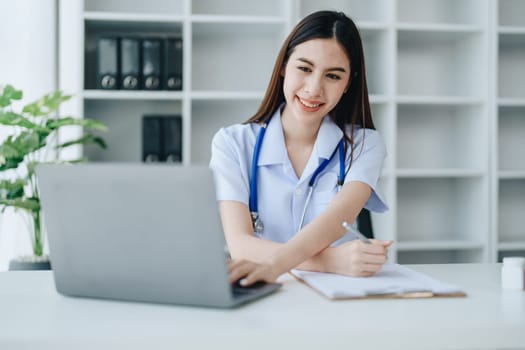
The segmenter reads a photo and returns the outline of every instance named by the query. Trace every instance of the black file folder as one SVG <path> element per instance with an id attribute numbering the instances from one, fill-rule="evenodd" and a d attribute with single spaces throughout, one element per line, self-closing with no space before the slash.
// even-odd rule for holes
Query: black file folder
<path id="1" fill-rule="evenodd" d="M 145 162 L 166 162 L 173 163 L 182 161 L 182 117 L 179 115 L 144 115 L 142 121 L 142 133 L 143 139 L 142 146 L 142 160 Z"/>
<path id="2" fill-rule="evenodd" d="M 170 163 L 182 161 L 182 116 L 166 116 L 163 120 L 163 145 L 164 143 L 162 160 Z"/>
<path id="3" fill-rule="evenodd" d="M 118 89 L 119 77 L 119 40 L 115 37 L 100 37 L 97 42 L 97 88 L 102 89 Z"/>
<path id="4" fill-rule="evenodd" d="M 162 155 L 162 133 L 162 118 L 157 116 L 143 116 L 142 123 L 142 158 L 143 162 L 160 162 Z"/>
<path id="5" fill-rule="evenodd" d="M 161 39 L 146 38 L 142 40 L 142 67 L 143 89 L 148 90 L 157 90 L 161 88 L 161 73 L 162 43 Z"/>
<path id="6" fill-rule="evenodd" d="M 164 42 L 163 83 L 164 90 L 182 90 L 182 77 L 183 47 L 182 38 L 167 38 Z"/>
<path id="7" fill-rule="evenodd" d="M 121 70 L 120 75 L 120 88 L 127 90 L 135 90 L 140 88 L 140 40 L 137 38 L 120 38 L 120 66 Z"/>

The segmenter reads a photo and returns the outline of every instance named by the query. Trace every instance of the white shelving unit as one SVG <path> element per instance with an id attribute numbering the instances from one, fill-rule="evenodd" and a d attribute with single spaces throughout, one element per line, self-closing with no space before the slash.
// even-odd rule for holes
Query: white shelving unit
<path id="1" fill-rule="evenodd" d="M 522 14 L 525 10 L 525 2 L 513 0 L 499 0 L 495 6 L 494 13 L 496 13 L 494 43 L 495 51 L 495 89 L 494 94 L 497 98 L 494 108 L 495 117 L 493 123 L 494 155 L 495 161 L 493 167 L 493 194 L 494 198 L 493 223 L 495 254 L 498 260 L 505 256 L 514 255 L 525 255 L 525 226 L 523 222 L 523 216 L 525 212 L 525 157 L 523 153 L 525 146 L 525 18 Z"/>
<path id="2" fill-rule="evenodd" d="M 389 152 L 379 186 L 391 209 L 386 214 L 372 215 L 376 237 L 395 240 L 391 259 L 402 263 L 495 261 L 505 255 L 525 255 L 525 226 L 519 221 L 525 210 L 525 158 L 521 153 L 525 146 L 525 0 L 273 0 L 257 2 L 238 0 L 70 0 L 60 2 L 60 87 L 75 95 L 70 114 L 102 119 L 111 128 L 106 137 L 110 147 L 107 151 L 92 151 L 87 155 L 94 161 L 140 161 L 141 136 L 140 121 L 143 114 L 177 113 L 183 116 L 183 164 L 205 164 L 209 161 L 211 136 L 222 126 L 244 121 L 254 113 L 264 93 L 274 61 L 283 39 L 298 19 L 316 10 L 333 9 L 343 11 L 354 19 L 361 31 L 365 51 L 370 98 L 376 126 L 383 136 Z M 183 91 L 96 91 L 93 79 L 95 37 L 106 31 L 129 33 L 160 33 L 183 37 Z"/>

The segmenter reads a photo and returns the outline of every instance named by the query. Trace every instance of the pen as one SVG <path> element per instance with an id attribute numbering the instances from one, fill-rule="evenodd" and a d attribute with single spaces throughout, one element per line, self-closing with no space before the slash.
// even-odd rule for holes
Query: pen
<path id="1" fill-rule="evenodd" d="M 342 221 L 342 226 L 348 231 L 357 236 L 360 240 L 364 242 L 364 243 L 371 244 L 370 240 L 360 232 L 352 227 L 352 226 L 345 221 L 343 223 Z"/>

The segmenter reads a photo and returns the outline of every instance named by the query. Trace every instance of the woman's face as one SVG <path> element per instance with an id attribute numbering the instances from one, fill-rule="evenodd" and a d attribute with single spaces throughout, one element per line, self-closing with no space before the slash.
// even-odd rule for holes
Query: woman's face
<path id="1" fill-rule="evenodd" d="M 296 46 L 283 70 L 284 82 L 283 88 L 286 101 L 286 112 L 303 121 L 317 123 L 336 106 L 349 84 L 350 70 L 350 62 L 344 50 L 335 39 L 312 39 Z"/>

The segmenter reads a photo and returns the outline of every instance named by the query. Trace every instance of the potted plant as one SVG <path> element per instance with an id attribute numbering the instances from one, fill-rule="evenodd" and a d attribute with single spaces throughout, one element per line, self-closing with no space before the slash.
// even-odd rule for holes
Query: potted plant
<path id="1" fill-rule="evenodd" d="M 104 123 L 89 119 L 82 119 L 70 117 L 60 117 L 56 115 L 61 104 L 71 98 L 58 90 L 45 95 L 38 100 L 22 107 L 21 112 L 14 111 L 12 102 L 22 100 L 23 92 L 9 85 L 0 88 L 0 125 L 10 126 L 15 131 L 0 146 L 0 207 L 2 214 L 9 206 L 17 212 L 25 216 L 32 243 L 32 255 L 20 257 L 10 262 L 10 269 L 50 269 L 49 258 L 43 254 L 43 245 L 44 241 L 42 219 L 42 210 L 40 202 L 35 172 L 36 164 L 66 162 L 50 157 L 49 152 L 55 150 L 57 155 L 60 150 L 76 145 L 83 145 L 94 144 L 106 149 L 106 144 L 102 138 L 95 135 L 90 131 L 106 131 Z M 62 143 L 58 142 L 58 131 L 65 126 L 79 126 L 84 128 L 84 134 L 78 139 Z M 82 158 L 67 163 L 74 163 L 86 161 Z"/>

